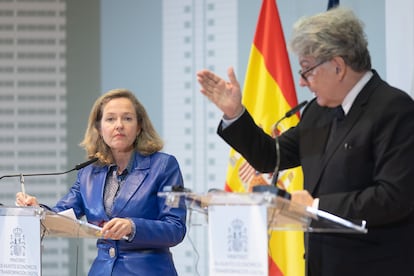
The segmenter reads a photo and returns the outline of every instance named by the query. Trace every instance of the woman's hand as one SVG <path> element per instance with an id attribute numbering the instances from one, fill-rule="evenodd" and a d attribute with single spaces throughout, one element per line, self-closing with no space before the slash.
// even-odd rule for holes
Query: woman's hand
<path id="1" fill-rule="evenodd" d="M 20 192 L 16 193 L 16 200 L 15 202 L 17 206 L 39 206 L 39 204 L 36 198 L 36 197 L 27 194 L 21 193 L 23 192 Z"/>
<path id="2" fill-rule="evenodd" d="M 104 239 L 106 239 L 119 240 L 124 238 L 131 234 L 132 229 L 132 225 L 130 220 L 129 219 L 121 218 L 113 218 L 113 219 L 105 223 L 102 229 L 102 235 Z"/>

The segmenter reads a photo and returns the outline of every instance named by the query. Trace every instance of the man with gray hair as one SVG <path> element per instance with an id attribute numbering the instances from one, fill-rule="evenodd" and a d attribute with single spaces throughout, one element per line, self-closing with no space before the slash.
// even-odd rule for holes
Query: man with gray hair
<path id="1" fill-rule="evenodd" d="M 304 190 L 292 192 L 292 201 L 326 211 L 349 220 L 367 220 L 368 234 L 345 234 L 309 233 L 307 248 L 307 276 L 337 276 L 362 275 L 367 276 L 414 275 L 414 168 L 411 164 L 414 157 L 414 101 L 408 94 L 387 84 L 372 67 L 362 22 L 349 9 L 335 8 L 326 12 L 300 19 L 294 26 L 290 47 L 298 57 L 300 66 L 300 85 L 308 87 L 315 97 L 304 110 L 300 123 L 282 134 L 279 138 L 280 152 L 276 151 L 274 138 L 266 134 L 254 121 L 241 102 L 241 88 L 231 67 L 228 71 L 229 82 L 207 70 L 202 70 L 197 73 L 202 93 L 216 105 L 225 114 L 218 128 L 218 134 L 237 151 L 257 170 L 263 172 L 273 172 L 279 152 L 281 170 L 302 165 L 304 176 Z"/>

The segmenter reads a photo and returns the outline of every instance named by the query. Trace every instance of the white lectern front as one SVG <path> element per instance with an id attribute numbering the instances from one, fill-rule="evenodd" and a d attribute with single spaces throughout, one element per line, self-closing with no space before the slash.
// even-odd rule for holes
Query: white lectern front
<path id="1" fill-rule="evenodd" d="M 40 209 L 34 208 L 5 208 L 0 208 L 0 249 L 0 275 L 41 275 L 40 230 Z"/>
<path id="2" fill-rule="evenodd" d="M 40 207 L 0 207 L 0 275 L 26 275 L 41 276 L 41 240 L 46 236 L 77 238 L 98 238 L 100 235 L 100 227 L 78 220 L 67 217 L 44 209 Z"/>
<path id="3" fill-rule="evenodd" d="M 273 231 L 293 231 L 339 233 L 362 234 L 367 233 L 365 221 L 352 222 L 326 212 L 302 205 L 296 204 L 285 198 L 268 192 L 238 193 L 217 191 L 203 194 L 173 192 L 160 193 L 160 197 L 165 195 L 167 203 L 173 206 L 178 203 L 180 198 L 185 197 L 187 208 L 205 214 L 208 222 L 209 236 L 209 253 L 210 258 L 209 276 L 234 276 L 245 275 L 268 276 L 268 232 Z"/>

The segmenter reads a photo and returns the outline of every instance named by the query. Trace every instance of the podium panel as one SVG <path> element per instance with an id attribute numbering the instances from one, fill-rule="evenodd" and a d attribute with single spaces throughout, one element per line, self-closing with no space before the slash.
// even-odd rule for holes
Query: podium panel
<path id="1" fill-rule="evenodd" d="M 41 240 L 45 237 L 90 238 L 96 239 L 100 237 L 101 228 L 92 224 L 66 216 L 52 212 L 40 207 L 0 207 L 0 275 L 26 275 L 41 276 Z"/>
<path id="2" fill-rule="evenodd" d="M 40 235 L 40 209 L 33 208 L 29 207 L 25 208 L 14 208 L 0 208 L 0 246 L 1 250 L 0 257 L 0 275 L 41 275 L 41 258 Z"/>
<path id="3" fill-rule="evenodd" d="M 209 221 L 208 227 L 209 233 L 209 263 L 209 276 L 248 276 L 252 275 L 261 276 L 268 276 L 267 237 L 267 228 L 266 207 L 257 205 L 244 205 L 240 206 L 236 205 L 227 206 L 221 205 L 210 206 L 208 211 Z"/>
<path id="4" fill-rule="evenodd" d="M 350 221 L 324 211 L 291 202 L 289 199 L 267 192 L 236 193 L 221 191 L 216 191 L 203 194 L 199 194 L 188 192 L 162 192 L 157 195 L 166 198 L 166 203 L 173 207 L 177 205 L 184 196 L 187 208 L 190 212 L 194 211 L 204 215 L 208 224 L 209 234 L 209 253 L 210 259 L 209 270 L 211 276 L 221 276 L 254 275 L 267 276 L 268 233 L 275 231 L 299 231 L 304 232 L 366 234 L 367 230 L 365 221 Z M 253 250 L 252 244 L 259 247 Z M 260 261 L 266 262 L 265 267 Z M 261 243 L 266 245 L 260 247 Z M 260 225 L 265 226 L 260 229 Z M 237 249 L 233 248 L 235 244 Z"/>

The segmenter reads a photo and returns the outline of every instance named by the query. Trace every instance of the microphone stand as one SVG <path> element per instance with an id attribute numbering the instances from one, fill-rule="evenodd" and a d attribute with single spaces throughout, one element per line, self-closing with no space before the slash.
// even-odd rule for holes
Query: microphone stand
<path id="1" fill-rule="evenodd" d="M 20 181 L 24 184 L 24 176 L 44 176 L 61 175 L 66 174 L 73 171 L 82 169 L 83 168 L 90 164 L 91 164 L 97 161 L 98 159 L 99 158 L 95 157 L 83 163 L 81 163 L 77 165 L 73 168 L 69 170 L 63 172 L 43 173 L 24 174 L 4 175 L 0 177 L 0 181 L 3 178 L 16 177 L 20 177 Z"/>
<path id="2" fill-rule="evenodd" d="M 280 159 L 280 147 L 279 142 L 278 133 L 276 133 L 275 138 L 276 159 L 276 164 L 272 178 L 271 183 L 272 186 L 277 186 L 277 182 L 279 173 Z M 274 128 L 277 132 L 278 125 L 281 124 L 279 123 L 288 117 L 284 116 L 275 123 Z"/>
<path id="3" fill-rule="evenodd" d="M 15 177 L 20 177 L 20 181 L 21 191 L 24 197 L 25 195 L 26 197 L 26 193 L 24 181 L 24 176 L 43 176 L 62 175 L 77 170 L 79 170 L 99 160 L 97 159 L 100 159 L 96 157 L 84 162 L 77 165 L 73 168 L 69 170 L 63 172 L 43 173 L 23 174 L 23 173 L 11 175 L 4 175 L 0 177 L 0 180 L 4 178 Z M 47 206 L 43 204 L 39 204 L 40 206 L 49 210 L 51 209 Z M 0 203 L 0 206 L 4 205 Z"/>
<path id="4" fill-rule="evenodd" d="M 277 182 L 279 173 L 280 159 L 280 148 L 278 136 L 279 136 L 277 132 L 274 138 L 275 139 L 276 159 L 276 163 L 272 178 L 270 185 L 258 185 L 253 187 L 252 190 L 254 192 L 268 192 L 277 196 L 290 200 L 291 196 L 287 191 L 278 187 L 277 186 Z M 277 131 L 277 128 L 280 123 L 281 122 L 288 117 L 286 115 L 280 119 L 275 123 L 273 128 Z"/>
<path id="5" fill-rule="evenodd" d="M 253 192 L 268 192 L 284 198 L 290 200 L 291 196 L 286 190 L 277 187 L 277 182 L 279 174 L 280 158 L 280 148 L 278 134 L 277 132 L 274 138 L 275 140 L 276 159 L 276 163 L 272 178 L 270 185 L 258 185 L 253 187 Z M 300 102 L 301 103 L 285 113 L 285 115 L 275 123 L 273 128 L 277 131 L 278 126 L 283 120 L 290 117 L 304 107 L 307 103 L 307 101 Z"/>

